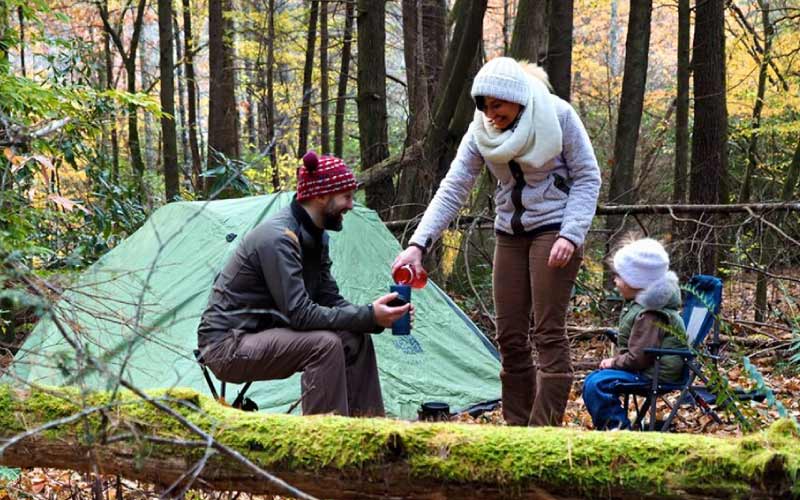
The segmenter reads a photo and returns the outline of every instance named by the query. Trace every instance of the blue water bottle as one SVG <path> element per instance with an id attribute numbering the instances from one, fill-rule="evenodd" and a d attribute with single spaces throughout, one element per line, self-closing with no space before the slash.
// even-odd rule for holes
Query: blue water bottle
<path id="1" fill-rule="evenodd" d="M 390 306 L 395 307 L 401 306 L 411 302 L 411 286 L 407 285 L 390 285 L 390 292 L 396 292 L 399 296 L 389 303 Z M 410 335 L 411 323 L 410 313 L 409 311 L 392 324 L 392 331 L 393 335 Z"/>

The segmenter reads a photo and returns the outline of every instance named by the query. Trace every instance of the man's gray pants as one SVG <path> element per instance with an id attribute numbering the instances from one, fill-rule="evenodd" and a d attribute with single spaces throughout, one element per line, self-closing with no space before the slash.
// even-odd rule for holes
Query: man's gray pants
<path id="1" fill-rule="evenodd" d="M 203 356 L 206 364 L 218 379 L 231 383 L 239 384 L 249 381 L 283 379 L 301 371 L 302 409 L 304 415 L 334 413 L 346 416 L 384 416 L 384 409 L 373 343 L 369 334 L 358 334 L 342 331 L 298 331 L 282 328 L 277 328 L 255 333 L 232 332 L 221 341 L 204 349 Z"/>

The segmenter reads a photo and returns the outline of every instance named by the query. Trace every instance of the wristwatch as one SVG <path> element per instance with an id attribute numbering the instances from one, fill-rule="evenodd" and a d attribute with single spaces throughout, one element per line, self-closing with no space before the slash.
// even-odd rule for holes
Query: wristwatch
<path id="1" fill-rule="evenodd" d="M 412 246 L 416 247 L 421 250 L 423 258 L 425 256 L 427 252 L 427 248 L 424 246 L 420 244 L 414 242 L 410 242 L 408 246 Z"/>

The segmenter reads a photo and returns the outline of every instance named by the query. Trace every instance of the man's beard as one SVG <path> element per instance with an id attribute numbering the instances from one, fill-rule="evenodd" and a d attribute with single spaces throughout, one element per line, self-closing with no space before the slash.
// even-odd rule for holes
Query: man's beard
<path id="1" fill-rule="evenodd" d="M 327 230 L 336 231 L 341 231 L 343 227 L 343 215 L 342 211 L 334 212 L 326 209 L 323 215 L 323 228 Z"/>

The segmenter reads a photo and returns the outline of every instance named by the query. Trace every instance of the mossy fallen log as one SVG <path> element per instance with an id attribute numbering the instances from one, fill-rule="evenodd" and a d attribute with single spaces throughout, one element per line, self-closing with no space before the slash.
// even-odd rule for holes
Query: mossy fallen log
<path id="1" fill-rule="evenodd" d="M 411 423 L 384 419 L 352 419 L 330 416 L 304 417 L 245 413 L 225 407 L 188 389 L 151 393 L 215 438 L 306 493 L 322 498 L 450 498 L 513 497 L 537 498 L 612 497 L 701 498 L 800 497 L 797 480 L 800 467 L 800 436 L 794 422 L 781 420 L 765 431 L 738 438 L 656 433 L 598 432 L 548 428 L 513 428 L 484 425 Z M 178 421 L 132 395 L 123 392 L 112 402 L 108 393 L 81 394 L 63 389 L 41 390 L 20 394 L 0 385 L 0 446 L 8 445 L 10 438 L 45 424 L 83 412 L 84 416 L 42 431 L 6 447 L 0 464 L 21 467 L 44 466 L 114 474 L 162 485 L 172 484 L 205 457 L 208 447 Z M 198 488 L 275 494 L 275 487 L 256 477 L 251 471 L 227 456 L 212 453 L 197 477 Z"/>

